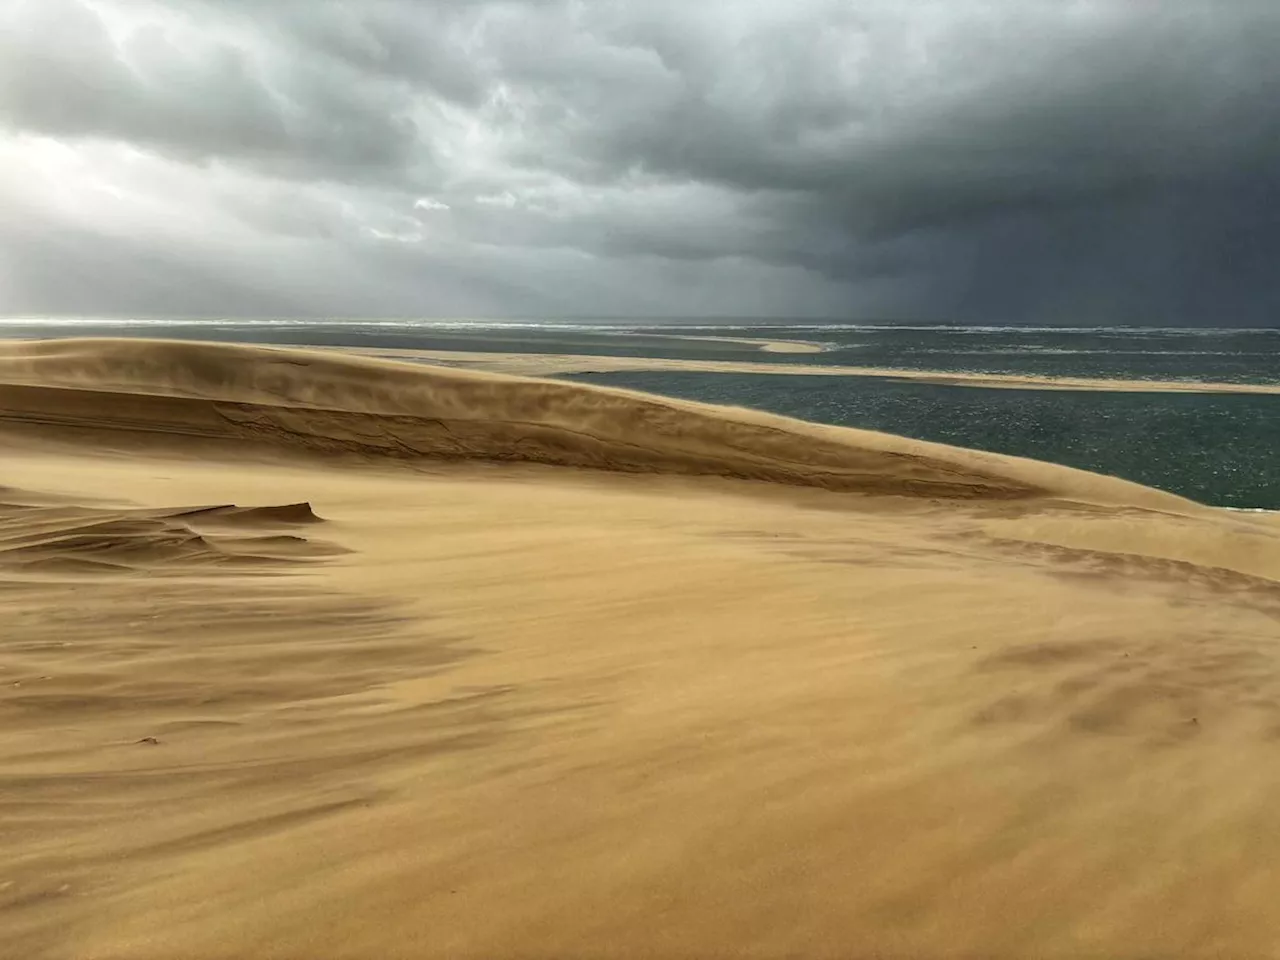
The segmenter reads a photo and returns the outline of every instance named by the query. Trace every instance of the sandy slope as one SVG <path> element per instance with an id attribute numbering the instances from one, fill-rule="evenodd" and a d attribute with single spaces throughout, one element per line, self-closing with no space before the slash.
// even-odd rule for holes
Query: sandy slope
<path id="1" fill-rule="evenodd" d="M 0 377 L 0 955 L 38 958 L 1268 956 L 1280 951 L 1280 764 L 1280 529 L 1268 519 L 1211 510 L 1137 486 L 1044 465 L 625 394 L 293 352 L 167 344 L 75 342 L 5 348 Z"/>
<path id="2" fill-rule="evenodd" d="M 113 433 L 144 440 L 149 447 L 181 448 L 193 440 L 211 448 L 252 446 L 354 458 L 535 463 L 615 472 L 725 477 L 846 491 L 985 499 L 1017 499 L 1051 493 L 1110 502 L 1185 505 L 1185 501 L 1132 484 L 1079 471 L 876 433 L 819 425 L 746 410 L 732 410 L 625 391 L 491 375 L 324 352 L 223 344 L 121 339 L 0 343 L 0 406 L 11 429 L 42 437 Z"/>

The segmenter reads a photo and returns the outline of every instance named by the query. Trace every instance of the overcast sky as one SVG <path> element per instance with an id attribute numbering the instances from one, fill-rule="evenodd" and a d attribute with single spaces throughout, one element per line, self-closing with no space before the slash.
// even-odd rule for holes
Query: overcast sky
<path id="1" fill-rule="evenodd" d="M 0 314 L 263 316 L 752 316 L 1086 324 L 1280 325 L 1280 0 L 3 0 L 0 4 Z"/>

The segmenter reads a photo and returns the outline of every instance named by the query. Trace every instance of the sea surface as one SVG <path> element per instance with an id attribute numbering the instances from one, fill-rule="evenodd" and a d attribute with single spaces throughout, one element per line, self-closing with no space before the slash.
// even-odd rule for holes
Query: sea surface
<path id="1" fill-rule="evenodd" d="M 27 318 L 0 322 L 0 337 L 91 336 L 144 336 L 286 344 L 574 354 L 845 365 L 902 369 L 1124 379 L 1280 383 L 1280 330 L 974 327 L 855 324 L 624 321 L 405 321 L 201 321 Z M 879 378 L 675 372 L 576 374 L 565 379 L 638 389 L 715 403 L 753 407 L 815 421 L 866 428 L 1056 462 L 1123 477 L 1217 505 L 1251 509 L 1280 509 L 1280 395 L 983 389 Z M 687 337 L 809 341 L 822 345 L 822 354 L 763 353 L 753 344 Z"/>

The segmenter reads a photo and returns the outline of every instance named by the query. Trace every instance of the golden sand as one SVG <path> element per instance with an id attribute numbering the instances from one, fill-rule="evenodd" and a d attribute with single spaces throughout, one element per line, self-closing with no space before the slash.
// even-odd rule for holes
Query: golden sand
<path id="1" fill-rule="evenodd" d="M 1044 464 L 635 394 L 304 351 L 157 342 L 67 341 L 0 345 L 0 955 L 27 958 L 530 958 L 1272 956 L 1280 949 L 1280 582 L 1280 528 L 1270 518 L 1215 510 L 1133 484 Z"/>

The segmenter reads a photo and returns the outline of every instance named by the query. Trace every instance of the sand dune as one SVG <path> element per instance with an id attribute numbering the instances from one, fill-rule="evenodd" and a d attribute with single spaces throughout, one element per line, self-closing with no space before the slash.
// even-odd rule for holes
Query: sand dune
<path id="1" fill-rule="evenodd" d="M 534 463 L 621 472 L 726 477 L 858 492 L 1006 500 L 1048 494 L 1122 502 L 1173 503 L 1176 499 L 1138 486 L 1077 471 L 870 432 L 823 426 L 750 411 L 711 407 L 631 392 L 482 374 L 327 353 L 222 344 L 124 340 L 66 340 L 0 345 L 0 416 L 12 429 L 24 425 L 39 433 L 86 431 L 178 445 L 197 439 L 377 458 Z"/>
<path id="2" fill-rule="evenodd" d="M 4 346 L 0 377 L 0 955 L 28 958 L 489 958 L 1274 956 L 1279 949 L 1280 525 L 1060 467 L 642 396 L 305 352 L 188 344 L 86 341 Z"/>

